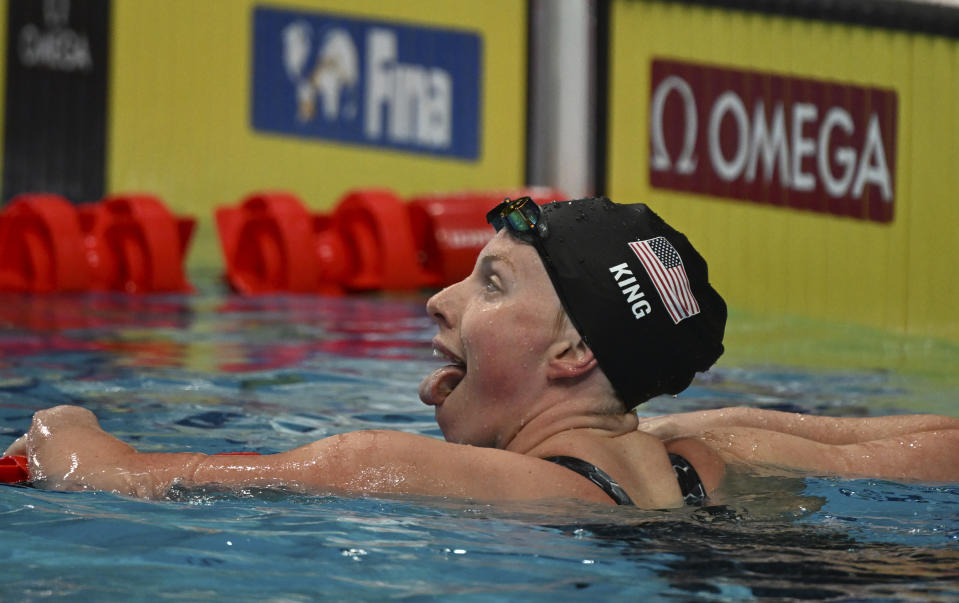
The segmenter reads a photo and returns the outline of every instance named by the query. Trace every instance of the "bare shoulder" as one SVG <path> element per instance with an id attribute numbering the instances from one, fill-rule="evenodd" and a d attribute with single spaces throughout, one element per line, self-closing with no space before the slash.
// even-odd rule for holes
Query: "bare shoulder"
<path id="1" fill-rule="evenodd" d="M 405 493 L 485 500 L 575 499 L 609 504 L 608 498 L 589 483 L 583 484 L 578 476 L 559 466 L 535 457 L 503 450 L 452 443 L 426 436 L 386 430 L 350 432 L 324 439 L 288 453 L 303 462 L 315 464 L 320 481 L 347 491 L 361 493 Z"/>
<path id="2" fill-rule="evenodd" d="M 676 477 L 669 459 L 666 447 L 659 438 L 639 431 L 612 437 L 585 430 L 570 430 L 553 438 L 540 450 L 536 451 L 537 456 L 571 456 L 589 462 L 604 471 L 623 487 L 637 506 L 648 508 L 663 508 L 681 504 L 682 497 Z"/>

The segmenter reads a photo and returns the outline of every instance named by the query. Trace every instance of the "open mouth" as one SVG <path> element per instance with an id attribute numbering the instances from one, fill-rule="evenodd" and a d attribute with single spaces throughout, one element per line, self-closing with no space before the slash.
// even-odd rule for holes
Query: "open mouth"
<path id="1" fill-rule="evenodd" d="M 433 345 L 433 355 L 438 358 L 446 360 L 450 363 L 433 371 L 422 383 L 420 389 L 420 397 L 423 402 L 430 405 L 440 405 L 466 376 L 467 368 L 466 362 L 439 343 L 434 340 Z"/>
<path id="2" fill-rule="evenodd" d="M 443 385 L 448 388 L 447 394 L 456 388 L 466 375 L 467 367 L 466 362 L 441 345 L 434 343 L 434 356 L 449 361 L 449 364 L 442 368 L 443 372 Z"/>
<path id="3" fill-rule="evenodd" d="M 466 369 L 466 362 L 452 353 L 444 347 L 438 344 L 434 344 L 433 351 L 433 356 L 442 359 L 446 359 L 452 365 L 461 368 L 464 372 Z"/>

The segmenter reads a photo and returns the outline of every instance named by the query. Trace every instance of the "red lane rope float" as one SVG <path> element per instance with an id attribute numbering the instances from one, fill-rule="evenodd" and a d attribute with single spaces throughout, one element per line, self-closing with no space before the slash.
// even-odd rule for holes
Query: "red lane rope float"
<path id="1" fill-rule="evenodd" d="M 76 206 L 59 195 L 43 193 L 17 195 L 0 213 L 0 291 L 40 293 L 115 290 L 133 293 L 164 292 L 189 292 L 193 290 L 185 277 L 183 263 L 195 225 L 193 217 L 175 217 L 157 197 L 144 194 L 115 195 L 98 202 Z"/>
<path id="2" fill-rule="evenodd" d="M 29 481 L 29 474 L 28 461 L 27 457 L 18 455 L 13 455 L 0 458 L 0 483 L 19 483 Z"/>
<path id="3" fill-rule="evenodd" d="M 313 219 L 298 197 L 290 193 L 277 191 L 255 193 L 243 200 L 238 207 L 218 207 L 215 214 L 226 266 L 226 277 L 232 287 L 240 293 L 251 294 L 281 291 L 294 292 L 310 292 L 315 290 L 319 276 L 315 259 L 310 252 L 313 242 Z"/>
<path id="4" fill-rule="evenodd" d="M 507 197 L 513 199 L 528 196 L 540 203 L 567 198 L 560 190 L 544 187 L 529 187 L 518 189 L 507 189 L 492 191 L 471 191 L 422 195 L 410 199 L 407 205 L 413 236 L 416 242 L 417 254 L 431 286 L 446 286 L 460 281 L 471 273 L 479 253 L 493 235 L 493 230 L 486 221 L 487 212 Z"/>
<path id="5" fill-rule="evenodd" d="M 456 283 L 470 273 L 479 253 L 494 232 L 485 221 L 486 212 L 506 197 L 530 196 L 539 203 L 566 197 L 561 191 L 541 186 L 509 190 L 441 193 L 418 196 L 406 202 L 391 190 L 373 188 L 349 190 L 328 214 L 311 212 L 295 194 L 279 191 L 254 193 L 235 207 L 217 207 L 216 220 L 226 266 L 226 278 L 234 290 L 246 294 L 277 292 L 343 293 L 385 290 L 398 291 L 440 287 Z"/>
<path id="6" fill-rule="evenodd" d="M 80 291 L 88 287 L 91 275 L 83 253 L 83 235 L 76 207 L 63 197 L 53 194 L 25 194 L 16 196 L 0 215 L 0 291 L 47 293 L 59 291 Z"/>

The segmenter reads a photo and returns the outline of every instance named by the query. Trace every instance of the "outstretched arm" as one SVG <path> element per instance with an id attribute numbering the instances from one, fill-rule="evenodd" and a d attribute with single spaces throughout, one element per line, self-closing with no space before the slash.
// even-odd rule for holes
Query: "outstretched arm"
<path id="1" fill-rule="evenodd" d="M 639 429 L 667 440 L 679 437 L 695 437 L 707 431 L 723 428 L 739 427 L 765 430 L 790 435 L 825 444 L 845 445 L 905 436 L 916 433 L 943 430 L 959 430 L 959 419 L 937 415 L 901 415 L 865 418 L 847 418 L 827 417 L 743 407 L 731 407 L 719 409 L 660 416 L 640 420 Z"/>
<path id="2" fill-rule="evenodd" d="M 259 456 L 211 456 L 195 453 L 138 453 L 134 448 L 102 430 L 92 412 L 79 407 L 63 406 L 36 413 L 28 433 L 9 447 L 5 454 L 27 454 L 33 481 L 44 488 L 67 490 L 104 490 L 126 495 L 161 499 L 175 483 L 191 486 L 213 484 L 229 487 L 275 487 L 310 493 L 350 492 L 355 493 L 402 493 L 488 500 L 577 499 L 611 504 L 609 498 L 599 489 L 568 470 L 543 460 L 510 452 L 448 443 L 437 439 L 400 432 L 384 431 L 363 431 L 341 434 L 283 453 Z"/>
<path id="3" fill-rule="evenodd" d="M 716 427 L 705 432 L 700 438 L 725 460 L 758 464 L 819 475 L 836 475 L 846 477 L 867 477 L 905 481 L 959 482 L 959 429 L 947 429 L 912 433 L 847 444 L 832 444 L 808 439 L 792 434 L 747 427 Z"/>
<path id="4" fill-rule="evenodd" d="M 907 415 L 867 418 L 842 418 L 815 416 L 742 407 L 735 407 L 641 419 L 639 429 L 668 440 L 684 437 L 699 439 L 711 447 L 726 461 L 753 463 L 807 473 L 904 480 L 959 482 L 959 419 L 935 415 Z"/>

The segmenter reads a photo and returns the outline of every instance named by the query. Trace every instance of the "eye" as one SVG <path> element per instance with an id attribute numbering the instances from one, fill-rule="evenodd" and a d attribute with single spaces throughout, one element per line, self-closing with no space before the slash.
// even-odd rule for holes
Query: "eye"
<path id="1" fill-rule="evenodd" d="M 495 274 L 489 274 L 485 280 L 485 289 L 487 293 L 494 293 L 502 291 L 501 283 L 499 277 Z"/>

